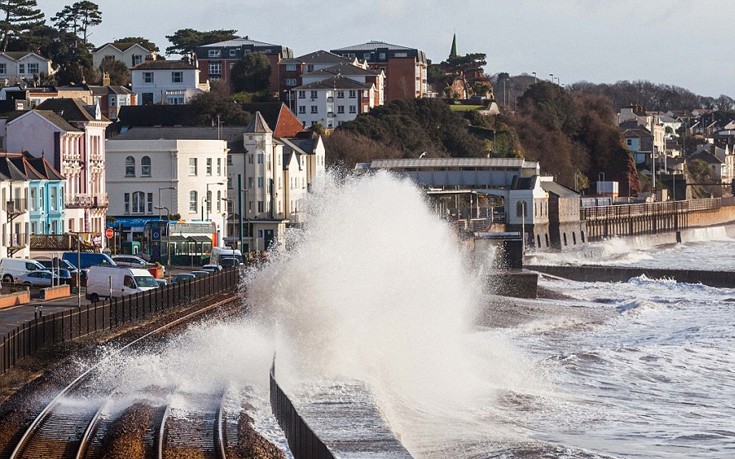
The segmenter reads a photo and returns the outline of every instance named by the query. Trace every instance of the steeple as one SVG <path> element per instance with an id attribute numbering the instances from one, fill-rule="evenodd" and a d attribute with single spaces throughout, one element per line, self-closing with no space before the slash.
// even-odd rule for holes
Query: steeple
<path id="1" fill-rule="evenodd" d="M 458 53 L 456 41 L 456 34 L 454 34 L 450 53 L 449 58 L 458 57 Z"/>

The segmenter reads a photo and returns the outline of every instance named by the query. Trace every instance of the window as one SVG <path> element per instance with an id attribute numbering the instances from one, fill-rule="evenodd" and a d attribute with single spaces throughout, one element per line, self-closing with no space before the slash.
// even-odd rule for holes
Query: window
<path id="1" fill-rule="evenodd" d="M 235 57 L 237 53 L 237 50 L 234 48 L 229 50 L 229 56 L 231 57 Z"/>
<path id="2" fill-rule="evenodd" d="M 260 213 L 264 212 L 264 203 L 261 199 L 259 202 L 258 200 L 258 212 Z"/>
<path id="3" fill-rule="evenodd" d="M 152 213 L 153 211 L 153 193 L 147 193 L 147 211 L 148 213 Z"/>
<path id="4" fill-rule="evenodd" d="M 286 86 L 292 87 L 297 85 L 297 80 L 292 78 L 288 78 L 287 80 L 286 78 Z"/>
<path id="5" fill-rule="evenodd" d="M 128 177 L 135 177 L 135 159 L 131 156 L 127 156 L 125 162 L 125 176 Z"/>
<path id="6" fill-rule="evenodd" d="M 363 58 L 366 60 L 369 60 L 371 55 L 371 53 L 370 52 L 366 52 L 363 54 Z"/>
<path id="7" fill-rule="evenodd" d="M 25 64 L 18 64 L 19 72 L 20 74 L 24 74 L 25 72 Z"/>
<path id="8" fill-rule="evenodd" d="M 263 183 L 264 183 L 263 179 L 265 178 L 261 177 L 258 177 L 258 188 L 263 188 Z"/>
<path id="9" fill-rule="evenodd" d="M 194 213 L 198 212 L 197 211 L 197 206 L 198 196 L 197 191 L 191 191 L 190 194 L 189 201 L 190 199 L 189 206 L 189 212 Z"/>
<path id="10" fill-rule="evenodd" d="M 36 193 L 37 189 L 33 188 L 31 189 L 30 190 L 30 209 L 31 211 L 35 211 L 37 207 L 36 198 Z"/>
<path id="11" fill-rule="evenodd" d="M 217 212 L 221 212 L 221 205 L 222 199 L 221 192 L 219 189 L 217 192 L 217 202 L 216 209 L 217 207 Z"/>
<path id="12" fill-rule="evenodd" d="M 379 54 L 379 60 L 381 61 L 385 61 L 386 57 L 386 53 L 382 52 L 380 53 Z"/>
<path id="13" fill-rule="evenodd" d="M 206 176 L 212 176 L 212 158 L 207 158 L 206 161 Z"/>
<path id="14" fill-rule="evenodd" d="M 49 190 L 50 195 L 49 198 L 49 204 L 50 210 L 54 211 L 57 210 L 58 204 L 57 191 L 58 191 L 56 187 L 51 187 Z"/>
<path id="15" fill-rule="evenodd" d="M 183 81 L 183 72 L 179 71 L 175 71 L 177 72 L 172 72 L 172 83 L 182 83 Z"/>
<path id="16" fill-rule="evenodd" d="M 167 96 L 167 101 L 165 102 L 169 105 L 182 105 L 186 102 L 183 95 L 177 95 L 175 96 Z"/>
<path id="17" fill-rule="evenodd" d="M 253 187 L 253 177 L 248 177 L 248 182 L 247 187 L 248 189 L 252 189 Z"/>
<path id="18" fill-rule="evenodd" d="M 151 84 L 154 83 L 154 73 L 152 72 L 143 72 L 143 82 L 147 84 Z"/>
<path id="19" fill-rule="evenodd" d="M 306 107 L 304 106 L 299 106 L 298 111 L 299 114 L 305 114 L 306 112 Z"/>
<path id="20" fill-rule="evenodd" d="M 222 160 L 221 158 L 217 158 L 217 166 L 216 170 L 217 176 L 221 176 L 222 174 Z"/>
<path id="21" fill-rule="evenodd" d="M 344 113 L 344 107 L 343 105 L 339 105 L 337 108 L 337 113 L 342 114 Z"/>
<path id="22" fill-rule="evenodd" d="M 30 63 L 28 64 L 27 65 L 28 73 L 36 75 L 39 73 L 39 64 L 37 63 Z"/>
<path id="23" fill-rule="evenodd" d="M 297 65 L 295 64 L 287 64 L 286 67 L 286 71 L 289 72 L 293 72 L 297 71 Z"/>
<path id="24" fill-rule="evenodd" d="M 212 49 L 208 50 L 208 57 L 211 58 L 217 58 L 221 57 L 221 50 L 217 49 Z"/>
<path id="25" fill-rule="evenodd" d="M 358 111 L 356 111 L 357 107 L 353 105 L 352 105 L 350 106 L 349 107 L 349 112 L 350 114 L 354 114 Z"/>
<path id="26" fill-rule="evenodd" d="M 124 193 L 124 213 L 126 214 L 130 213 L 130 193 Z M 72 222 L 70 219 L 70 223 Z"/>
<path id="27" fill-rule="evenodd" d="M 4 63 L 0 63 L 0 75 L 3 75 L 7 73 L 7 65 Z"/>
<path id="28" fill-rule="evenodd" d="M 318 92 L 314 90 L 310 91 L 310 96 L 312 100 L 317 98 L 318 96 Z"/>
<path id="29" fill-rule="evenodd" d="M 318 107 L 313 105 L 309 108 L 311 108 L 310 113 L 313 114 L 317 114 L 318 112 Z"/>
<path id="30" fill-rule="evenodd" d="M 198 175 L 197 158 L 189 158 L 189 176 L 194 176 Z"/>
<path id="31" fill-rule="evenodd" d="M 258 157 L 257 163 L 259 164 L 263 164 L 264 154 L 261 153 L 257 155 Z"/>
<path id="32" fill-rule="evenodd" d="M 312 64 L 308 64 L 307 67 L 307 72 L 313 72 L 314 70 L 314 65 Z"/>
<path id="33" fill-rule="evenodd" d="M 143 56 L 141 55 L 133 55 L 132 58 L 132 65 L 134 66 L 139 64 L 143 62 Z"/>
<path id="34" fill-rule="evenodd" d="M 352 99 L 356 98 L 356 91 L 354 90 L 350 90 L 349 93 L 349 98 L 354 98 Z"/>
<path id="35" fill-rule="evenodd" d="M 209 65 L 209 74 L 212 75 L 221 75 L 222 73 L 222 67 L 220 62 L 210 62 Z"/>
<path id="36" fill-rule="evenodd" d="M 149 156 L 144 156 L 141 160 L 141 176 L 144 177 L 150 177 L 151 175 L 151 160 Z"/>
<path id="37" fill-rule="evenodd" d="M 145 193 L 140 191 L 132 193 L 132 213 L 145 213 Z"/>
<path id="38" fill-rule="evenodd" d="M 337 93 L 337 98 L 344 98 L 344 91 L 342 90 L 338 90 Z"/>
<path id="39" fill-rule="evenodd" d="M 253 155 L 252 153 L 248 155 L 248 162 L 249 164 L 253 164 L 253 160 L 254 154 Z"/>
<path id="40" fill-rule="evenodd" d="M 207 213 L 211 213 L 212 209 L 212 191 L 207 190 L 206 195 L 206 209 Z"/>
<path id="41" fill-rule="evenodd" d="M 516 207 L 517 215 L 515 216 L 520 217 L 527 217 L 527 209 L 525 201 L 518 201 Z"/>

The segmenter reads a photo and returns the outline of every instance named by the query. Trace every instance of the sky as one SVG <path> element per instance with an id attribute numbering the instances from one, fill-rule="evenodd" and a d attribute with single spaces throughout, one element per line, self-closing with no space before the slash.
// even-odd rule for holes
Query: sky
<path id="1" fill-rule="evenodd" d="M 199 30 L 236 29 L 239 36 L 292 48 L 297 56 L 322 49 L 331 50 L 375 40 L 423 50 L 429 59 L 437 63 L 447 59 L 455 32 L 460 54 L 484 52 L 487 56 L 487 74 L 506 72 L 512 75 L 536 73 L 539 78 L 551 79 L 550 73 L 563 85 L 581 81 L 612 83 L 622 80 L 643 80 L 682 87 L 700 95 L 716 97 L 722 94 L 735 98 L 735 57 L 731 54 L 735 39 L 735 1 L 731 0 L 452 0 L 205 0 L 154 0 L 140 1 L 98 0 L 104 22 L 91 30 L 90 41 L 96 46 L 127 36 L 142 36 L 152 41 L 163 51 L 171 45 L 165 37 L 184 27 Z M 38 5 L 48 19 L 73 0 L 37 0 Z"/>

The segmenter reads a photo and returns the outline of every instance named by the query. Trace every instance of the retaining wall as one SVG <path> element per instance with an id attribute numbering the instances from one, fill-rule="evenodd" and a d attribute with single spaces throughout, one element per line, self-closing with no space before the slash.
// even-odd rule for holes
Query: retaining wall
<path id="1" fill-rule="evenodd" d="M 577 281 L 588 282 L 626 282 L 631 278 L 643 275 L 652 279 L 670 279 L 685 283 L 697 283 L 720 288 L 735 288 L 735 272 L 727 271 L 713 271 L 645 268 L 628 267 L 596 266 L 585 265 L 581 266 L 560 266 L 538 265 L 527 265 L 527 269 Z"/>

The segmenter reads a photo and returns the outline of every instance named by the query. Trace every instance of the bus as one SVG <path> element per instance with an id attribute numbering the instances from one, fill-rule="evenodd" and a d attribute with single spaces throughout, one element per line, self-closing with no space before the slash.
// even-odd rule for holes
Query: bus
<path id="1" fill-rule="evenodd" d="M 173 221 L 153 219 L 144 223 L 141 251 L 150 262 L 165 264 L 198 265 L 208 257 L 213 247 L 217 247 L 217 230 L 214 222 L 195 222 Z M 167 260 L 170 255 L 171 263 Z"/>

